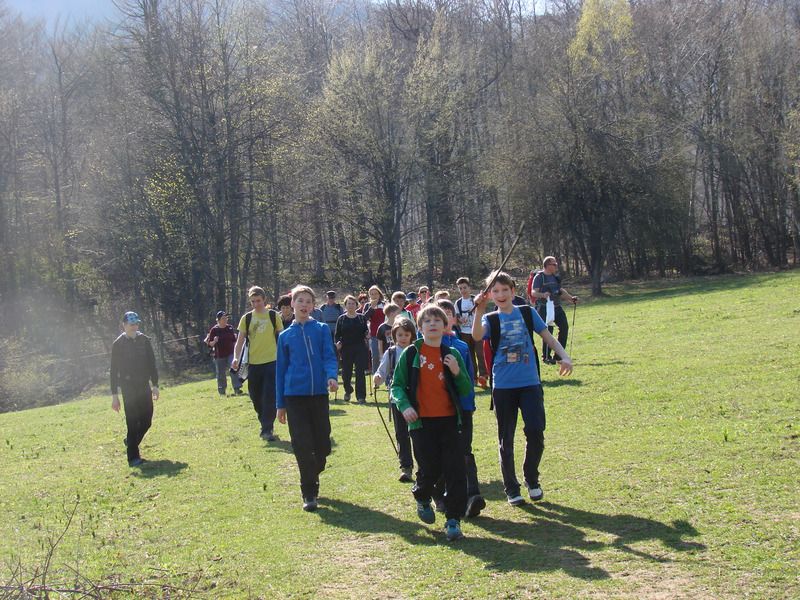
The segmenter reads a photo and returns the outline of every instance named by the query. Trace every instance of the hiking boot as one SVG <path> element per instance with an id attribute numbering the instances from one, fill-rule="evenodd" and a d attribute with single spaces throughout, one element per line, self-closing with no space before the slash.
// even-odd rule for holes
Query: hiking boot
<path id="1" fill-rule="evenodd" d="M 436 512 L 443 513 L 447 512 L 446 511 L 446 505 L 444 499 L 445 498 L 440 497 L 434 499 L 435 508 Z"/>
<path id="2" fill-rule="evenodd" d="M 445 524 L 444 529 L 446 536 L 447 540 L 451 542 L 460 539 L 464 537 L 460 527 L 460 522 L 456 519 L 448 519 Z"/>
<path id="3" fill-rule="evenodd" d="M 269 441 L 271 442 L 276 440 L 276 438 L 273 433 L 272 431 L 262 431 L 260 435 L 261 440 Z"/>
<path id="4" fill-rule="evenodd" d="M 350 401 L 352 394 L 353 393 L 347 393 L 347 391 L 344 395 L 343 401 L 346 402 L 350 402 Z"/>
<path id="5" fill-rule="evenodd" d="M 357 401 L 358 404 L 366 404 L 366 399 L 364 398 L 358 398 Z"/>
<path id="6" fill-rule="evenodd" d="M 508 503 L 512 506 L 520 506 L 525 504 L 525 499 L 518 493 L 514 494 L 508 494 L 507 499 Z"/>
<path id="7" fill-rule="evenodd" d="M 269 431 L 265 439 L 269 442 L 274 442 L 278 440 L 279 438 L 274 433 L 270 432 Z"/>
<path id="8" fill-rule="evenodd" d="M 420 520 L 428 524 L 433 524 L 435 521 L 435 514 L 431 506 L 430 501 L 425 502 L 417 500 L 417 514 Z"/>
<path id="9" fill-rule="evenodd" d="M 244 395 L 244 393 L 242 389 L 241 388 L 237 388 L 234 393 L 235 393 L 236 396 Z"/>
<path id="10" fill-rule="evenodd" d="M 481 495 L 477 494 L 472 496 L 468 498 L 466 508 L 465 517 L 477 517 L 480 513 L 486 506 L 485 499 Z"/>
<path id="11" fill-rule="evenodd" d="M 129 467 L 137 467 L 142 465 L 145 461 L 145 460 L 140 457 L 140 458 L 133 459 L 129 461 L 128 460 Z"/>
<path id="12" fill-rule="evenodd" d="M 401 473 L 399 477 L 399 481 L 404 483 L 413 482 L 412 470 L 410 467 L 401 468 Z"/>
<path id="13" fill-rule="evenodd" d="M 543 499 L 543 491 L 539 483 L 533 486 L 528 486 L 528 491 L 531 501 L 539 501 Z"/>
<path id="14" fill-rule="evenodd" d="M 302 505 L 303 510 L 307 512 L 311 512 L 315 511 L 318 507 L 317 497 L 304 497 L 303 500 L 303 507 Z"/>

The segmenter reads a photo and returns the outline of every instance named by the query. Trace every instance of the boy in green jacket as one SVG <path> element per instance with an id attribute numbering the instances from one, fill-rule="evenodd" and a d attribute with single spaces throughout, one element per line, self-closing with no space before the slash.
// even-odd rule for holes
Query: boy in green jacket
<path id="1" fill-rule="evenodd" d="M 398 360 L 392 383 L 392 399 L 408 424 L 414 454 L 418 467 L 415 484 L 412 491 L 417 503 L 417 514 L 422 521 L 430 524 L 435 522 L 435 514 L 430 504 L 434 485 L 443 474 L 445 481 L 446 522 L 444 531 L 449 542 L 463 537 L 459 522 L 466 509 L 466 470 L 460 438 L 460 396 L 468 394 L 472 384 L 459 352 L 441 344 L 448 320 L 441 308 L 432 304 L 424 307 L 417 316 L 418 327 L 423 337 L 405 350 Z"/>

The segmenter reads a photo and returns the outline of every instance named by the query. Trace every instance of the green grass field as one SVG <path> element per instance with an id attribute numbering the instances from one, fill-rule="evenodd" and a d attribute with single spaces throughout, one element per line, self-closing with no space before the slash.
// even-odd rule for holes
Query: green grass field
<path id="1" fill-rule="evenodd" d="M 0 415 L 0 545 L 3 561 L 1 581 L 22 580 L 45 568 L 49 548 L 75 512 L 46 569 L 48 586 L 130 585 L 131 595 L 161 597 L 187 595 L 207 597 L 518 598 L 800 598 L 800 361 L 800 272 L 673 281 L 609 287 L 609 297 L 579 306 L 574 333 L 575 372 L 570 379 L 558 379 L 554 366 L 545 369 L 548 426 L 542 472 L 545 502 L 514 509 L 505 503 L 497 456 L 494 421 L 485 392 L 477 400 L 475 452 L 487 508 L 479 518 L 463 522 L 464 541 L 445 543 L 440 514 L 434 527 L 417 521 L 409 485 L 396 482 L 396 460 L 374 406 L 331 404 L 334 450 L 321 481 L 321 509 L 314 515 L 300 509 L 299 478 L 285 426 L 277 426 L 282 441 L 271 445 L 259 440 L 256 417 L 247 398 L 218 399 L 213 380 L 163 389 L 142 453 L 150 462 L 140 469 L 128 469 L 123 446 L 124 419 L 110 410 L 110 396 L 93 397 L 58 406 Z M 518 427 L 517 469 L 521 477 L 522 427 Z"/>

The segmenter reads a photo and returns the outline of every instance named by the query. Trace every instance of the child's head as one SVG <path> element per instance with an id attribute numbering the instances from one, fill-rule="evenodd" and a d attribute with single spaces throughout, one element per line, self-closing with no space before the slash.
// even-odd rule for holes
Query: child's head
<path id="1" fill-rule="evenodd" d="M 383 310 L 386 322 L 392 324 L 399 313 L 400 313 L 401 309 L 399 306 L 393 303 L 386 305 Z"/>
<path id="2" fill-rule="evenodd" d="M 376 285 L 372 285 L 368 290 L 369 300 L 372 304 L 376 304 L 383 301 L 384 297 L 382 290 Z"/>
<path id="3" fill-rule="evenodd" d="M 417 315 L 417 325 L 425 340 L 439 340 L 447 328 L 448 319 L 443 310 L 436 305 L 431 303 L 424 306 Z"/>
<path id="4" fill-rule="evenodd" d="M 358 300 L 352 295 L 347 295 L 344 299 L 344 306 L 345 310 L 351 311 L 355 311 L 358 307 Z"/>
<path id="5" fill-rule="evenodd" d="M 362 305 L 366 303 L 368 299 L 368 294 L 364 292 L 360 292 L 358 296 L 358 305 Z"/>
<path id="6" fill-rule="evenodd" d="M 450 295 L 449 291 L 445 290 L 438 290 L 434 295 L 434 302 L 436 302 L 441 299 L 449 299 Z"/>
<path id="7" fill-rule="evenodd" d="M 465 277 L 460 277 L 456 282 L 457 287 L 461 296 L 465 298 L 469 297 L 471 290 L 471 286 L 469 278 Z"/>
<path id="8" fill-rule="evenodd" d="M 278 308 L 284 318 L 288 318 L 292 315 L 291 296 L 289 295 L 284 295 L 279 298 L 275 308 Z"/>
<path id="9" fill-rule="evenodd" d="M 262 287 L 256 286 L 252 286 L 248 291 L 248 299 L 253 309 L 258 310 L 263 309 L 266 305 L 266 293 Z"/>
<path id="10" fill-rule="evenodd" d="M 316 297 L 312 288 L 302 285 L 298 285 L 291 290 L 291 305 L 294 310 L 295 316 L 300 322 L 304 322 L 309 316 L 314 307 Z"/>
<path id="11" fill-rule="evenodd" d="M 436 305 L 441 308 L 448 318 L 447 323 L 449 330 L 456 324 L 456 310 L 454 304 L 448 299 L 442 299 L 437 300 Z"/>
<path id="12" fill-rule="evenodd" d="M 429 299 L 430 292 L 429 288 L 426 286 L 421 286 L 418 290 L 418 294 L 421 301 L 425 302 Z"/>
<path id="13" fill-rule="evenodd" d="M 401 318 L 396 320 L 391 330 L 391 335 L 394 342 L 397 345 L 404 348 L 412 343 L 416 336 L 416 328 L 411 320 L 407 318 Z"/>
<path id="14" fill-rule="evenodd" d="M 400 291 L 397 291 L 392 294 L 391 299 L 392 303 L 395 304 L 399 307 L 405 306 L 406 302 L 406 296 L 404 292 Z"/>
<path id="15" fill-rule="evenodd" d="M 485 281 L 487 286 L 495 279 L 489 292 L 492 299 L 498 307 L 503 307 L 508 305 L 512 302 L 515 292 L 515 281 L 508 273 L 500 271 L 495 277 L 495 273 L 490 274 Z"/>

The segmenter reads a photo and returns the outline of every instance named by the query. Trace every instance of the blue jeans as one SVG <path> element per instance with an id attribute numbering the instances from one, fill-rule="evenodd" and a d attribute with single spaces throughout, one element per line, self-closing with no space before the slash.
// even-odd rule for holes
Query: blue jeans
<path id="1" fill-rule="evenodd" d="M 227 375 L 230 374 L 231 382 L 234 390 L 238 390 L 242 388 L 242 383 L 237 374 L 230 371 L 233 355 L 221 358 L 215 358 L 214 362 L 216 373 L 218 391 L 220 395 L 225 395 L 227 386 Z"/>

